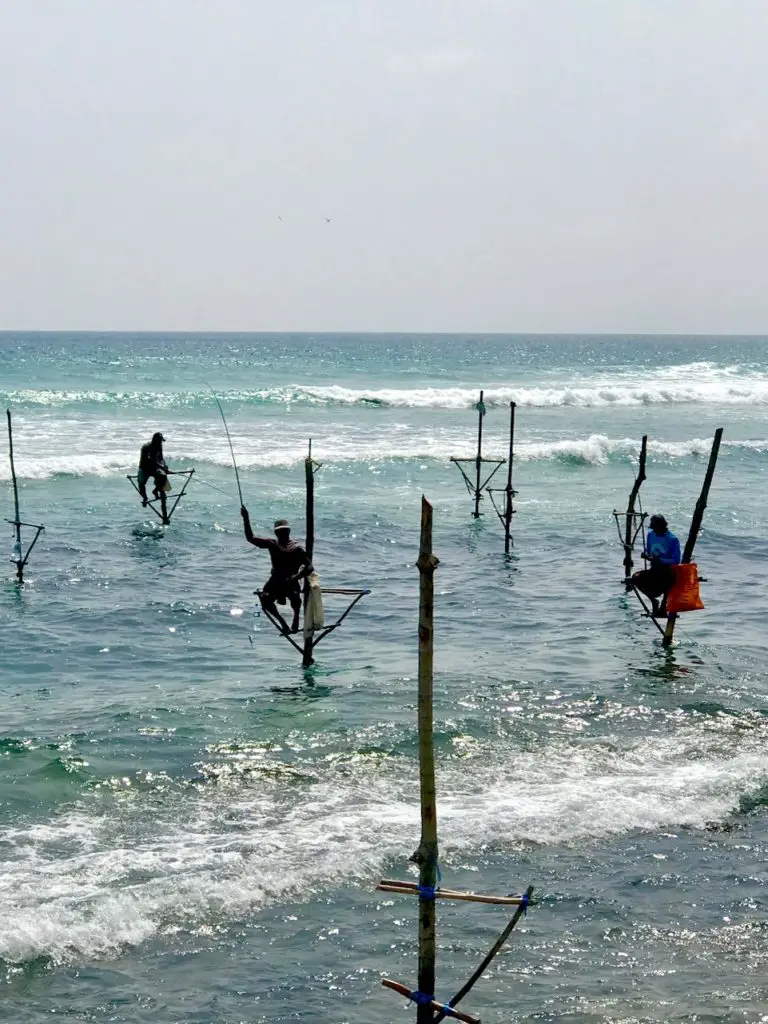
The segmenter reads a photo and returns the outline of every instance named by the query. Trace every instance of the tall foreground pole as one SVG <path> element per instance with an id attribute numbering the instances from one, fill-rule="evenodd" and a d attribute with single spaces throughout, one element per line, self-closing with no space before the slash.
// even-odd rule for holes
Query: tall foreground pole
<path id="1" fill-rule="evenodd" d="M 682 565 L 691 562 L 694 548 L 701 526 L 714 474 L 723 432 L 723 428 L 721 427 L 716 430 L 702 489 L 695 508 L 688 536 L 681 560 Z M 677 614 L 669 613 L 662 643 L 664 647 L 669 647 L 672 643 Z"/>
<path id="2" fill-rule="evenodd" d="M 418 848 L 410 859 L 419 866 L 419 884 L 411 880 L 383 879 L 376 888 L 380 890 L 419 898 L 419 956 L 417 989 L 392 979 L 382 978 L 381 985 L 417 1003 L 416 1024 L 435 1024 L 447 1017 L 471 1024 L 481 1024 L 479 1018 L 455 1008 L 482 976 L 530 905 L 533 886 L 520 896 L 509 895 L 499 897 L 448 889 L 439 884 L 437 818 L 433 733 L 434 572 L 440 562 L 432 552 L 432 506 L 422 495 L 420 552 L 417 564 L 420 574 L 418 690 L 418 717 L 421 819 L 421 840 Z M 446 1003 L 435 995 L 436 970 L 435 903 L 437 898 L 478 903 L 516 905 L 515 914 L 467 983 Z"/>
<path id="3" fill-rule="evenodd" d="M 419 951 L 418 986 L 420 993 L 435 993 L 435 900 L 433 894 L 437 879 L 438 850 L 433 731 L 434 573 L 439 561 L 432 552 L 432 505 L 422 496 L 420 552 L 417 564 L 420 576 L 418 688 L 418 716 L 421 816 L 421 842 L 412 859 L 419 867 Z M 434 1019 L 431 1005 L 418 1004 L 416 1018 L 417 1024 L 429 1024 Z"/>

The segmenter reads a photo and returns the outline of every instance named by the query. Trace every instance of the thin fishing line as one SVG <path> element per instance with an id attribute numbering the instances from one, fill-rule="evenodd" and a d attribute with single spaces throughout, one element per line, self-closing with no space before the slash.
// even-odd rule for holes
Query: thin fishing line
<path id="1" fill-rule="evenodd" d="M 210 384 L 207 384 L 213 395 L 219 410 L 225 430 L 230 449 L 234 469 L 235 473 L 238 491 L 241 507 L 243 507 L 244 503 L 237 464 L 231 439 L 223 409 L 219 400 L 214 390 Z"/>
<path id="2" fill-rule="evenodd" d="M 211 488 L 216 491 L 229 498 L 231 498 L 231 492 L 226 491 L 220 487 L 202 479 L 196 477 L 196 483 Z"/>

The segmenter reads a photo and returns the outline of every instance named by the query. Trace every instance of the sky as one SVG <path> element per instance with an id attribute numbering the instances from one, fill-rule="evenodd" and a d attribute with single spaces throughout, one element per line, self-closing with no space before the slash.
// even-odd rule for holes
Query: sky
<path id="1" fill-rule="evenodd" d="M 768 3 L 761 0 L 79 0 L 0 0 L 0 329 L 144 330 L 768 333 Z"/>

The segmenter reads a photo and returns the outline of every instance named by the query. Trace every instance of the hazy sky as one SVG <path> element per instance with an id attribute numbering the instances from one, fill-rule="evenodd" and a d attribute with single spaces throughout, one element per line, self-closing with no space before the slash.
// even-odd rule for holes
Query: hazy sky
<path id="1" fill-rule="evenodd" d="M 270 330 L 768 332 L 768 0 L 250 0 L 0 0 L 0 328 Z"/>

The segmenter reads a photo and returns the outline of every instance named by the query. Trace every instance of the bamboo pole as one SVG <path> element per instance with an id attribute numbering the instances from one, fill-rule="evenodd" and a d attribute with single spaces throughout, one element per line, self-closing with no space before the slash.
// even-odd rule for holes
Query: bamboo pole
<path id="1" fill-rule="evenodd" d="M 23 581 L 24 560 L 21 545 L 21 528 L 18 489 L 14 458 L 12 428 L 12 421 L 10 409 L 6 409 L 9 444 L 9 453 L 14 499 L 14 521 L 16 541 L 14 547 L 14 552 L 17 570 L 17 576 L 19 583 Z"/>
<path id="2" fill-rule="evenodd" d="M 515 410 L 516 406 L 514 401 L 510 401 L 510 429 L 508 463 L 508 470 L 506 492 L 506 500 L 504 517 L 505 535 L 505 554 L 509 554 L 511 543 L 511 521 L 514 513 L 513 502 L 514 491 L 512 485 L 514 442 Z"/>
<path id="3" fill-rule="evenodd" d="M 633 567 L 632 550 L 632 545 L 634 533 L 634 512 L 635 504 L 640 488 L 646 477 L 647 435 L 643 435 L 641 445 L 638 473 L 629 496 L 625 526 L 624 555 L 625 586 L 628 591 L 632 588 L 631 579 Z"/>
<path id="4" fill-rule="evenodd" d="M 478 443 L 476 459 L 476 469 L 475 504 L 473 515 L 476 519 L 480 517 L 480 513 L 479 508 L 481 497 L 482 450 L 482 437 L 484 410 L 483 399 L 484 391 L 481 389 L 478 406 Z"/>
<path id="5" fill-rule="evenodd" d="M 312 562 L 314 546 L 314 466 L 312 458 L 312 442 L 309 438 L 308 454 L 305 461 L 306 503 L 306 532 L 305 549 L 310 562 Z M 302 667 L 307 668 L 313 664 L 313 631 L 307 626 L 307 605 L 309 594 L 309 582 L 305 577 L 303 589 L 304 621 Z"/>
<path id="6" fill-rule="evenodd" d="M 682 564 L 690 563 L 706 509 L 708 496 L 714 474 L 723 432 L 723 428 L 719 427 L 715 433 L 707 469 L 699 498 L 696 504 L 688 536 L 681 560 Z M 675 625 L 677 618 L 677 613 L 671 613 L 668 617 L 662 643 L 665 648 L 672 644 Z"/>
<path id="7" fill-rule="evenodd" d="M 421 839 L 419 847 L 411 858 L 419 867 L 419 943 L 418 991 L 432 996 L 435 991 L 435 901 L 422 890 L 435 887 L 437 879 L 438 847 L 433 727 L 434 572 L 439 562 L 432 552 L 432 520 L 433 510 L 431 504 L 422 495 L 420 550 L 417 564 L 420 575 L 418 692 L 418 717 L 421 815 Z M 417 1024 L 430 1024 L 433 1018 L 432 1008 L 428 1005 L 417 1005 Z"/>

